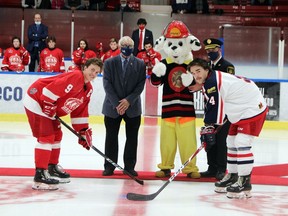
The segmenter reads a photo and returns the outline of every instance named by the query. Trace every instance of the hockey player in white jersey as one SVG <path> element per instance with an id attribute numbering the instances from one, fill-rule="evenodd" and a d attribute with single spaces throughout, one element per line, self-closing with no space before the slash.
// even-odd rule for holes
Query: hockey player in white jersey
<path id="1" fill-rule="evenodd" d="M 215 192 L 222 193 L 226 193 L 227 198 L 251 198 L 250 192 L 252 188 L 250 180 L 253 167 L 254 159 L 251 149 L 254 138 L 259 136 L 263 126 L 268 108 L 264 99 L 259 89 L 255 83 L 248 79 L 230 74 L 212 70 L 206 61 L 198 58 L 194 60 L 188 65 L 188 69 L 192 74 L 194 79 L 197 84 L 201 84 L 205 102 L 204 119 L 205 126 L 201 128 L 200 134 L 202 143 L 206 143 L 206 151 L 209 151 L 209 147 L 215 143 L 214 125 L 222 125 L 226 114 L 231 124 L 227 139 L 227 168 L 228 172 L 223 179 L 215 183 Z"/>

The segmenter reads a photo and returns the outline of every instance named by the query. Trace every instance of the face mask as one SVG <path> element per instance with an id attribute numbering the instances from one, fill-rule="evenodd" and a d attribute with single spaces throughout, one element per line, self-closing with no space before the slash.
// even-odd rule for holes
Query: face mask
<path id="1" fill-rule="evenodd" d="M 139 26 L 139 29 L 142 30 L 146 27 L 144 26 Z"/>
<path id="2" fill-rule="evenodd" d="M 133 48 L 127 47 L 121 47 L 121 52 L 124 56 L 128 56 L 127 57 L 131 55 L 133 51 Z"/>
<path id="3" fill-rule="evenodd" d="M 218 52 L 210 52 L 209 51 L 208 56 L 210 59 L 210 60 L 215 61 L 218 57 Z"/>
<path id="4" fill-rule="evenodd" d="M 39 21 L 35 21 L 36 26 L 37 25 L 40 25 L 42 23 Z"/>

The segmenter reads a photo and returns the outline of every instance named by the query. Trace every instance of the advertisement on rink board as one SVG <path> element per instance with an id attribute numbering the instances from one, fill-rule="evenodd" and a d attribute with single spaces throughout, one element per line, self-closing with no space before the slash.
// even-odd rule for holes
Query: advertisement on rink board
<path id="1" fill-rule="evenodd" d="M 22 101 L 25 95 L 28 88 L 33 82 L 41 77 L 51 76 L 51 74 L 43 73 L 32 73 L 26 72 L 19 74 L 11 72 L 10 73 L 0 72 L 0 113 L 13 113 L 18 114 L 25 113 Z M 256 83 L 263 95 L 269 107 L 269 112 L 267 116 L 267 120 L 279 120 L 280 104 L 280 83 L 274 82 L 256 82 Z M 94 89 L 89 106 L 90 115 L 101 115 L 102 107 L 103 100 L 105 95 L 102 82 L 102 77 L 97 77 L 92 83 Z M 196 112 L 197 117 L 203 117 L 204 109 L 203 96 L 201 91 L 194 93 L 194 104 Z M 161 101 L 158 102 L 159 106 L 161 106 Z M 147 100 L 142 98 L 142 102 Z M 162 113 L 158 113 L 159 117 Z"/>

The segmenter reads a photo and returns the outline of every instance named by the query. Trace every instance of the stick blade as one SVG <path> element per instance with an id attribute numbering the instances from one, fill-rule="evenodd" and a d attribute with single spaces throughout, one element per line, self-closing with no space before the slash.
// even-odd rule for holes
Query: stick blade
<path id="1" fill-rule="evenodd" d="M 143 185 L 144 185 L 144 181 L 137 178 L 135 178 L 135 181 L 140 184 Z"/>
<path id="2" fill-rule="evenodd" d="M 126 196 L 126 197 L 128 200 L 137 201 L 149 201 L 153 200 L 156 196 L 155 194 L 146 195 L 133 193 L 128 193 Z"/>

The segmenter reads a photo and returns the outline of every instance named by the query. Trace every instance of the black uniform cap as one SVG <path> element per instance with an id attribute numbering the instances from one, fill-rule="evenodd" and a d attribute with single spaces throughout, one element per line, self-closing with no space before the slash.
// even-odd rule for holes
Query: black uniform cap
<path id="1" fill-rule="evenodd" d="M 205 49 L 213 49 L 217 47 L 221 47 L 223 45 L 222 41 L 219 40 L 214 38 L 209 38 L 203 41 L 203 42 L 205 46 Z"/>

